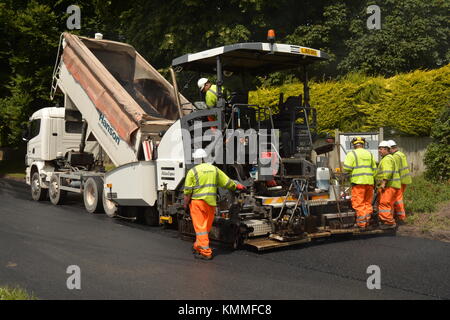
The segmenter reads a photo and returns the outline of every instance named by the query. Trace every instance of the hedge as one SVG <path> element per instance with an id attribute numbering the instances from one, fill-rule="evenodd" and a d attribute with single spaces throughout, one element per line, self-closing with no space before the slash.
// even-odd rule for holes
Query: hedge
<path id="1" fill-rule="evenodd" d="M 433 138 L 433 142 L 428 145 L 424 158 L 424 162 L 427 168 L 425 172 L 425 177 L 433 181 L 447 181 L 450 190 L 450 103 L 443 111 L 441 115 L 436 120 L 431 130 L 431 137 Z M 450 195 L 447 199 L 450 199 Z"/>
<path id="2" fill-rule="evenodd" d="M 415 136 L 428 136 L 434 121 L 448 103 L 450 98 L 450 64 L 438 69 L 428 71 L 420 70 L 405 74 L 400 74 L 390 78 L 378 77 L 371 77 L 360 74 L 350 74 L 338 81 L 310 82 L 310 105 L 318 110 L 318 128 L 320 132 L 333 132 L 335 128 L 344 131 L 367 131 L 376 130 L 380 127 L 386 127 L 394 129 L 403 134 Z M 303 94 L 303 83 L 293 83 L 275 87 L 260 88 L 249 93 L 249 103 L 271 107 L 275 114 L 278 109 L 279 93 L 283 92 L 285 98 Z"/>

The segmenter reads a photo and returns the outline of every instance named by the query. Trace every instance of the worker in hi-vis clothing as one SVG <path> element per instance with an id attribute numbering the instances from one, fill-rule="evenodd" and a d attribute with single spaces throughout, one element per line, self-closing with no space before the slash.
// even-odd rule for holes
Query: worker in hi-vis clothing
<path id="1" fill-rule="evenodd" d="M 208 108 L 211 108 L 216 107 L 218 99 L 218 91 L 217 86 L 213 84 L 206 78 L 202 78 L 198 80 L 197 84 L 199 88 L 199 90 L 203 93 L 205 93 L 205 101 Z M 222 87 L 223 98 L 228 99 L 227 89 L 223 86 Z"/>
<path id="2" fill-rule="evenodd" d="M 216 107 L 218 95 L 217 90 L 217 86 L 212 84 L 207 78 L 202 78 L 198 80 L 197 84 L 199 88 L 202 93 L 205 93 L 205 101 L 208 108 Z"/>
<path id="3" fill-rule="evenodd" d="M 390 148 L 387 141 L 382 141 L 379 145 L 378 149 L 379 153 L 382 158 L 379 163 L 376 178 L 378 186 L 379 198 L 379 208 L 378 212 L 380 221 L 383 224 L 379 227 L 383 229 L 396 228 L 396 223 L 393 214 L 394 205 L 401 188 L 400 175 L 394 158 L 390 153 Z"/>
<path id="4" fill-rule="evenodd" d="M 394 217 L 398 222 L 403 223 L 406 218 L 405 208 L 403 201 L 403 196 L 406 189 L 407 185 L 412 183 L 412 179 L 410 173 L 409 166 L 406 155 L 398 149 L 396 142 L 392 140 L 389 140 L 388 143 L 390 147 L 390 152 L 395 160 L 400 175 L 401 187 L 400 192 L 398 192 L 394 204 Z"/>
<path id="5" fill-rule="evenodd" d="M 197 165 L 188 171 L 185 179 L 184 196 L 184 207 L 186 210 L 189 204 L 190 213 L 196 234 L 196 240 L 193 246 L 193 252 L 196 258 L 207 260 L 212 260 L 212 251 L 209 245 L 209 239 L 208 234 L 211 230 L 215 215 L 217 188 L 219 187 L 226 188 L 233 191 L 237 189 L 242 190 L 246 188 L 241 184 L 237 184 L 232 180 L 222 171 L 213 165 L 204 161 L 207 156 L 206 150 L 198 149 L 193 154 L 193 159 L 202 159 L 202 163 Z"/>
<path id="6" fill-rule="evenodd" d="M 352 139 L 351 143 L 355 149 L 347 153 L 343 167 L 344 171 L 350 174 L 350 181 L 352 185 L 351 194 L 351 201 L 353 209 L 356 211 L 356 224 L 358 228 L 363 229 L 368 227 L 371 216 L 373 212 L 372 202 L 374 193 L 374 176 L 376 172 L 376 164 L 372 153 L 365 149 L 365 138 L 357 137 Z"/>

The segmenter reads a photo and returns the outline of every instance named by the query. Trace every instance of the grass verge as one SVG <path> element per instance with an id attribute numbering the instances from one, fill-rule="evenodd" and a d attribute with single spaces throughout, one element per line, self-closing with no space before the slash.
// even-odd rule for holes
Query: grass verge
<path id="1" fill-rule="evenodd" d="M 449 235 L 444 237 L 448 242 L 450 239 L 450 182 L 436 183 L 428 181 L 422 176 L 413 177 L 413 182 L 406 190 L 404 196 L 405 209 L 407 213 L 406 226 L 413 227 L 417 233 L 430 235 L 438 233 Z"/>
<path id="2" fill-rule="evenodd" d="M 24 289 L 16 287 L 13 288 L 9 287 L 0 287 L 0 300 L 36 300 L 38 299 L 31 294 L 27 293 Z"/>
<path id="3" fill-rule="evenodd" d="M 413 177 L 413 183 L 407 187 L 404 197 L 405 206 L 408 213 L 421 213 L 434 212 L 438 209 L 440 204 L 450 200 L 450 182 L 438 183 L 427 181 L 423 176 Z"/>

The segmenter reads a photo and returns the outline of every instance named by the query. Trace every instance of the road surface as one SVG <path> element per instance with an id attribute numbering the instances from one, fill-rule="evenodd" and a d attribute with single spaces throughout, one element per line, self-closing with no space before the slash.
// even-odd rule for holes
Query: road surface
<path id="1" fill-rule="evenodd" d="M 24 183 L 0 178 L 0 285 L 20 285 L 40 299 L 394 299 L 450 299 L 450 244 L 431 240 L 396 236 L 380 236 L 334 241 L 330 240 L 273 251 L 263 254 L 246 250 L 234 251 L 218 246 L 215 259 L 211 261 L 195 260 L 191 253 L 191 242 L 179 239 L 176 231 L 155 227 L 150 227 L 109 218 L 105 215 L 92 215 L 85 211 L 80 197 L 72 195 L 67 205 L 55 207 L 49 202 L 36 202 L 31 200 L 28 188 Z M 81 289 L 68 290 L 67 280 L 72 275 L 65 272 L 70 265 L 79 266 L 81 273 Z M 367 273 L 367 268 L 372 265 L 380 267 L 381 289 L 367 289 L 367 279 L 372 275 Z"/>

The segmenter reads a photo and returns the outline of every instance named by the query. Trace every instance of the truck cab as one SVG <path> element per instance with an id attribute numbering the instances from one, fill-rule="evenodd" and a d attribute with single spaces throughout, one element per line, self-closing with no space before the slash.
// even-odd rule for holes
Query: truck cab
<path id="1" fill-rule="evenodd" d="M 79 112 L 57 107 L 47 107 L 36 111 L 29 119 L 29 123 L 24 135 L 24 140 L 27 140 L 26 165 L 26 183 L 30 185 L 34 190 L 37 197 L 45 197 L 45 190 L 39 189 L 48 189 L 48 185 L 51 173 L 54 171 L 54 163 L 58 157 L 63 157 L 70 151 L 78 149 L 81 140 L 82 128 L 81 114 Z M 91 142 L 87 144 L 87 149 L 93 151 L 96 145 Z"/>

